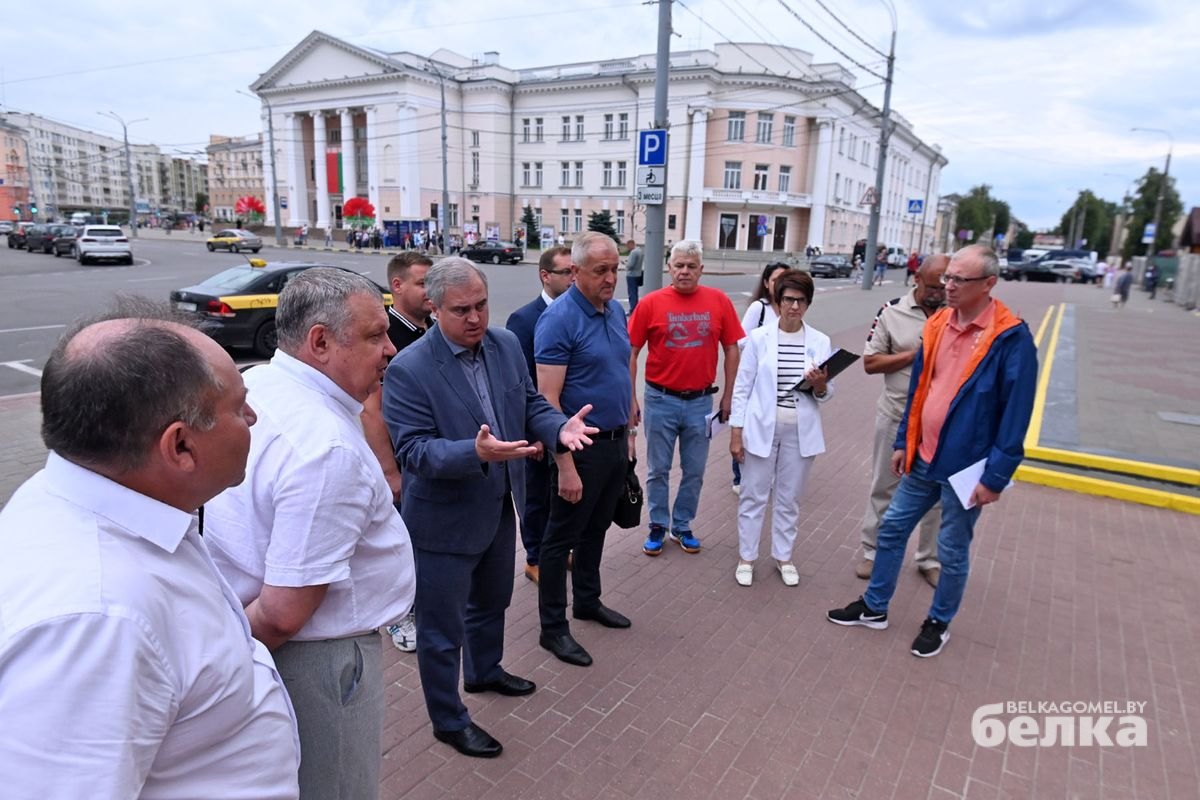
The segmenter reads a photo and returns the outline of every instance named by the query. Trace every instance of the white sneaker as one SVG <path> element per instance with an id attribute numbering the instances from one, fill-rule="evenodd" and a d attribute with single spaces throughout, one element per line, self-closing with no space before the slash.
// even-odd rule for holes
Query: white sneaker
<path id="1" fill-rule="evenodd" d="M 753 579 L 753 564 L 739 563 L 735 571 L 735 580 L 741 586 L 747 587 L 752 585 Z"/>
<path id="2" fill-rule="evenodd" d="M 732 487 L 732 492 L 736 495 L 740 496 L 740 492 L 741 488 L 740 484 L 732 484 L 731 489 Z"/>
<path id="3" fill-rule="evenodd" d="M 387 632 L 391 637 L 393 645 L 402 652 L 414 652 L 416 648 L 416 634 L 415 611 L 410 611 L 399 623 L 387 626 Z"/>

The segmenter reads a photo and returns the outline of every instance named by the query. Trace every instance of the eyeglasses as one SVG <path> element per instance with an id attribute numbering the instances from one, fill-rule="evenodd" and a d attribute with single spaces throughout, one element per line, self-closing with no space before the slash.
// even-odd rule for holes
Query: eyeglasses
<path id="1" fill-rule="evenodd" d="M 787 306 L 791 305 L 800 306 L 808 303 L 809 302 L 807 298 L 800 296 L 789 296 L 785 295 L 781 297 L 780 304 L 782 306 Z"/>
<path id="2" fill-rule="evenodd" d="M 944 287 L 952 284 L 961 285 L 972 282 L 984 280 L 991 276 L 985 275 L 969 278 L 957 275 L 943 273 L 940 278 L 940 282 Z"/>

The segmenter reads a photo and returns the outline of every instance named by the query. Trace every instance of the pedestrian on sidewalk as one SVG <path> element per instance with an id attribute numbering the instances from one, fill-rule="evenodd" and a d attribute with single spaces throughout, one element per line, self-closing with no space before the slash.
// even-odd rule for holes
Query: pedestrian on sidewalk
<path id="1" fill-rule="evenodd" d="M 936 254 L 928 257 L 918 271 L 914 288 L 905 295 L 885 303 L 877 314 L 867 339 L 863 357 L 864 370 L 869 374 L 883 374 L 884 386 L 876 406 L 871 485 L 861 529 L 862 557 L 855 570 L 856 577 L 869 579 L 874 565 L 879 523 L 893 496 L 900 479 L 891 471 L 891 457 L 898 427 L 904 411 L 912 369 L 928 318 L 945 306 L 945 290 L 940 280 L 950 259 L 946 255 Z M 937 533 L 940 522 L 940 508 L 936 506 L 921 520 L 918 544 L 914 559 L 920 573 L 930 585 L 936 587 L 940 570 L 937 554 Z"/>
<path id="2" fill-rule="evenodd" d="M 1122 268 L 1116 280 L 1115 291 L 1111 298 L 1114 308 L 1123 308 L 1128 300 L 1133 281 L 1132 266 L 1127 262 Z"/>
<path id="3" fill-rule="evenodd" d="M 820 366 L 832 353 L 830 337 L 803 322 L 815 292 L 810 274 L 792 269 L 775 280 L 774 298 L 780 309 L 780 319 L 753 330 L 746 338 L 736 378 L 730 422 L 730 453 L 743 467 L 743 481 L 738 507 L 739 560 L 733 577 L 741 587 L 753 584 L 753 563 L 757 560 L 768 501 L 773 497 L 771 553 L 785 586 L 795 587 L 801 579 L 792 559 L 801 501 L 815 457 L 825 451 L 820 406 L 832 398 L 833 386 Z"/>
<path id="4" fill-rule="evenodd" d="M 942 277 L 948 307 L 936 313 L 925 326 L 921 350 L 915 358 L 905 414 L 899 425 L 892 458 L 893 472 L 902 479 L 879 527 L 875 562 L 867 592 L 845 607 L 828 611 L 827 618 L 834 624 L 886 629 L 889 603 L 894 593 L 908 538 L 919 521 L 940 500 L 943 507 L 938 543 L 941 572 L 928 614 L 910 650 L 918 658 L 938 655 L 949 638 L 948 627 L 960 607 L 969 571 L 969 548 L 981 507 L 998 500 L 1024 455 L 1023 442 L 1032 412 L 1037 376 L 1037 351 L 1027 325 L 992 295 L 1000 268 L 995 253 L 984 245 L 971 245 L 956 252 Z M 952 475 L 979 466 L 983 470 L 965 505 L 948 481 Z"/>
<path id="5" fill-rule="evenodd" d="M 626 264 L 627 288 L 629 307 L 629 313 L 632 314 L 638 302 L 639 289 L 643 284 L 643 276 L 644 254 L 642 250 L 633 239 L 627 241 L 628 254 Z"/>
<path id="6" fill-rule="evenodd" d="M 888 265 L 887 260 L 887 250 L 885 246 L 879 246 L 876 253 L 874 271 L 875 269 L 874 280 L 875 285 L 882 285 L 884 282 Z"/>
<path id="7" fill-rule="evenodd" d="M 324 246 L 327 249 L 332 249 L 333 245 L 333 232 L 332 225 L 325 227 Z"/>

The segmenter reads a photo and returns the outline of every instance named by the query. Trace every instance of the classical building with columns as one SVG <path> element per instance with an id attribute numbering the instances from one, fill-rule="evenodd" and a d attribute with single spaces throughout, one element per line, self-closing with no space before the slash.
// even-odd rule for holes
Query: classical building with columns
<path id="1" fill-rule="evenodd" d="M 443 49 L 426 56 L 362 48 L 315 30 L 250 87 L 264 100 L 264 165 L 270 161 L 266 115 L 273 119 L 278 187 L 267 180 L 265 206 L 273 213 L 271 191 L 279 191 L 286 225 L 340 226 L 344 202 L 355 195 L 370 199 L 379 221 L 436 220 L 442 199 L 442 112 L 444 92 L 449 202 L 446 215 L 448 233 L 473 230 L 510 237 L 528 206 L 541 226 L 570 237 L 585 229 L 591 212 L 609 211 L 619 234 L 641 240 L 645 208 L 636 203 L 638 131 L 649 128 L 653 117 L 654 55 L 514 70 L 502 66 L 495 52 L 474 59 Z M 671 54 L 669 113 L 670 139 L 666 172 L 667 241 L 696 238 L 713 250 L 797 252 L 810 245 L 845 254 L 866 234 L 868 208 L 863 199 L 875 181 L 880 114 L 854 87 L 854 76 L 838 64 L 814 63 L 810 54 L 793 48 L 750 42 Z M 894 111 L 882 203 L 880 243 L 927 250 L 932 235 L 941 168 L 948 163 L 938 147 L 921 141 L 905 119 Z"/>

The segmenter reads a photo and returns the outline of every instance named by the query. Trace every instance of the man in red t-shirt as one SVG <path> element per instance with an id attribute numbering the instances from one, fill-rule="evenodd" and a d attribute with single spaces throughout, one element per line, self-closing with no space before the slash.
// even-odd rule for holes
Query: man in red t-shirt
<path id="1" fill-rule="evenodd" d="M 703 268 L 701 243 L 684 239 L 673 246 L 668 263 L 671 285 L 647 295 L 637 305 L 628 323 L 632 352 L 629 369 L 636 387 L 640 350 L 648 344 L 644 399 L 646 438 L 649 466 L 646 484 L 651 528 L 642 551 L 653 557 L 661 553 L 667 533 L 686 553 L 699 553 L 701 546 L 691 527 L 697 508 L 708 451 L 707 418 L 712 412 L 718 351 L 724 351 L 724 388 L 718 413 L 722 422 L 728 419 L 738 362 L 737 342 L 745 335 L 731 301 L 722 291 L 699 285 Z M 669 477 L 677 441 L 682 477 L 673 508 L 669 502 Z"/>

